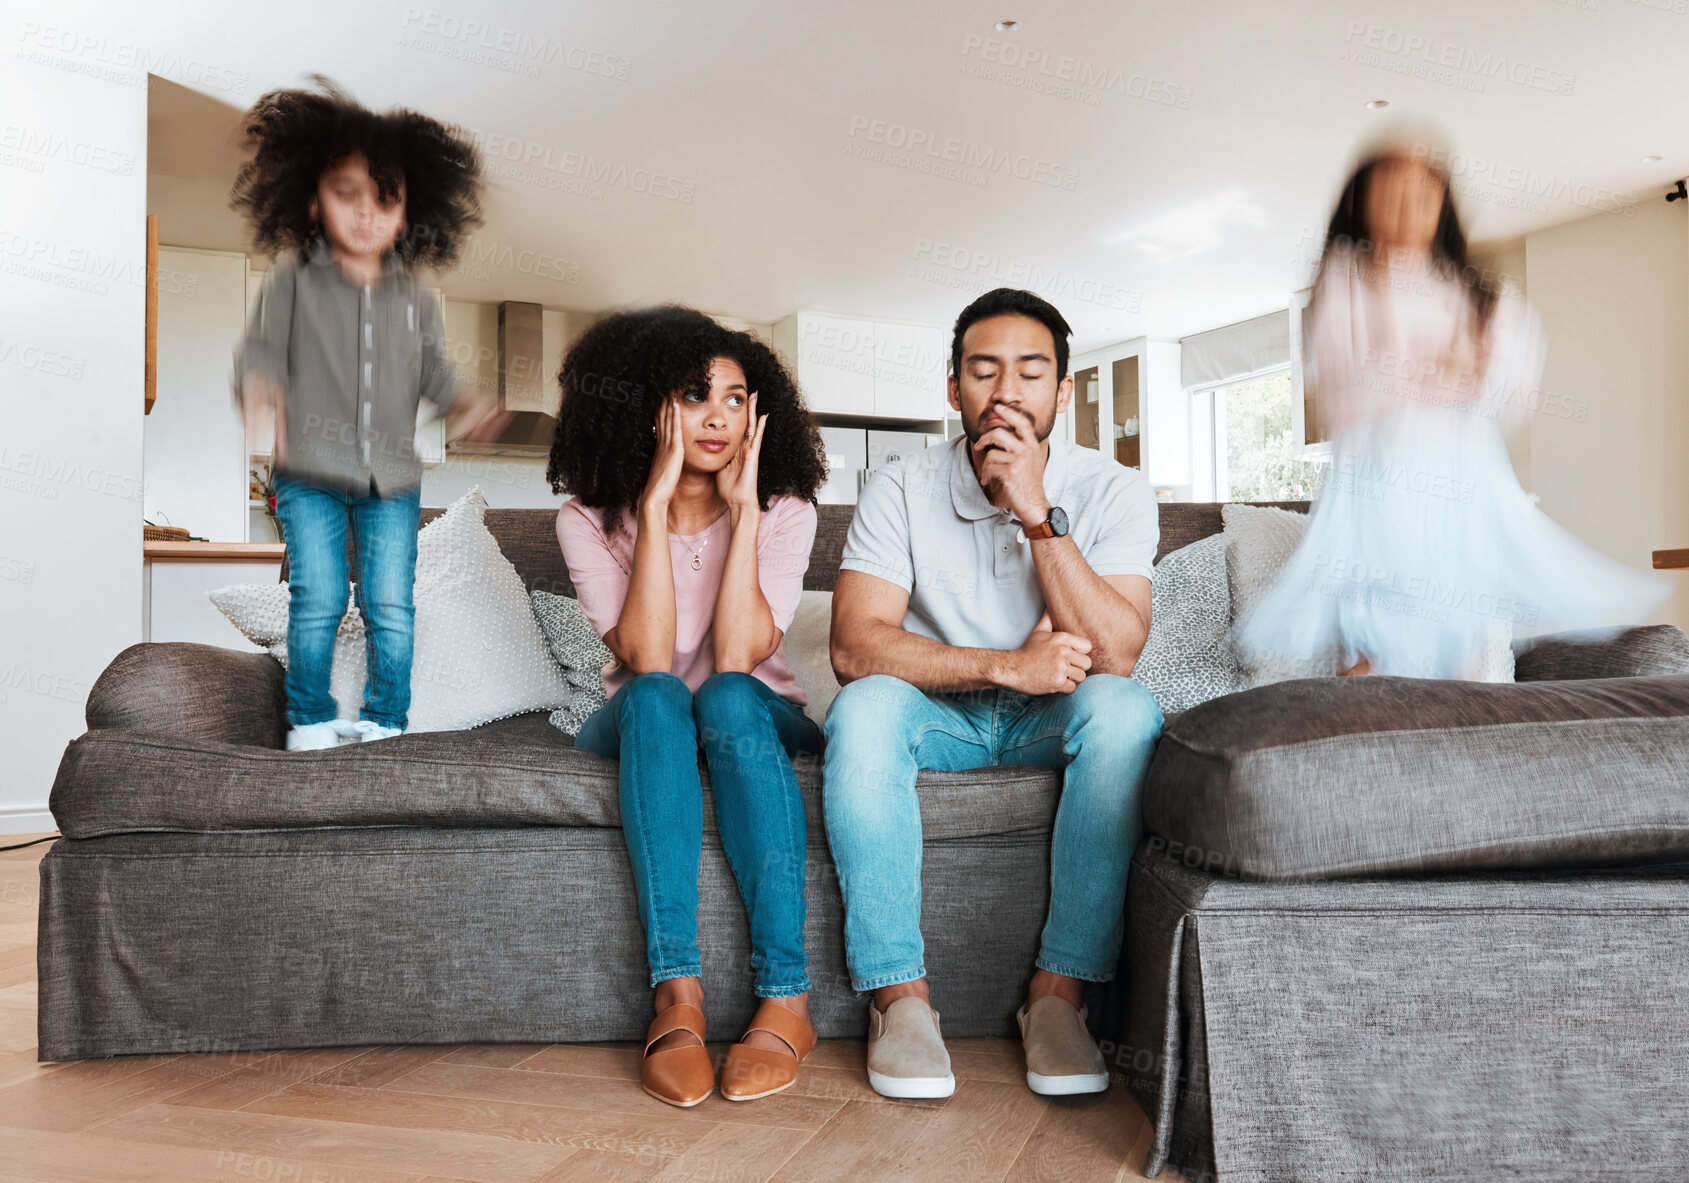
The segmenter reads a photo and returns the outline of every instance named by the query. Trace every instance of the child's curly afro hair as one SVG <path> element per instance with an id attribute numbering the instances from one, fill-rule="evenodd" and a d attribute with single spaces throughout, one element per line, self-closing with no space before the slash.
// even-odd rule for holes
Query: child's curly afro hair
<path id="1" fill-rule="evenodd" d="M 615 532 L 624 511 L 635 509 L 649 476 L 657 442 L 653 432 L 661 400 L 688 391 L 709 391 L 708 370 L 713 358 L 731 358 L 743 368 L 749 389 L 758 395 L 758 413 L 768 419 L 760 452 L 758 491 L 764 509 L 774 496 L 793 495 L 812 502 L 828 474 L 824 446 L 795 381 L 772 349 L 751 334 L 727 329 L 703 313 L 675 304 L 611 314 L 588 330 L 566 354 L 559 376 L 563 396 L 546 476 L 555 492 L 572 494 L 601 513 L 606 532 Z"/>
<path id="2" fill-rule="evenodd" d="M 321 231 L 308 212 L 322 173 L 351 154 L 362 153 L 383 198 L 390 198 L 404 183 L 406 230 L 394 247 L 407 264 L 435 267 L 449 265 L 456 257 L 464 235 L 481 221 L 481 166 L 475 146 L 463 133 L 427 116 L 402 108 L 379 114 L 366 109 L 320 74 L 312 78 L 319 90 L 289 89 L 272 91 L 262 96 L 246 114 L 242 128 L 251 156 L 232 186 L 231 205 L 249 218 L 257 247 L 273 255 L 307 248 Z"/>

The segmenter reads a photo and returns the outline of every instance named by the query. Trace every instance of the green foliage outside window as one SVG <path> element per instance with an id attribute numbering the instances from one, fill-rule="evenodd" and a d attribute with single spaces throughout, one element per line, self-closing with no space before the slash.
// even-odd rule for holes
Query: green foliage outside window
<path id="1" fill-rule="evenodd" d="M 1288 370 L 1257 376 L 1225 389 L 1224 443 L 1229 487 L 1219 491 L 1222 500 L 1245 501 L 1305 500 L 1313 498 L 1323 483 L 1328 465 L 1296 458 L 1291 413 L 1291 379 Z"/>

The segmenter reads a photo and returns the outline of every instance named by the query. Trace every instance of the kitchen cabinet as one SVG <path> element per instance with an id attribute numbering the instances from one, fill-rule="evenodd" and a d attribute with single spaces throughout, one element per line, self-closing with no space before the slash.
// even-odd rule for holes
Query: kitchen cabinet
<path id="1" fill-rule="evenodd" d="M 251 652 L 261 651 L 235 628 L 207 596 L 210 591 L 235 584 L 274 583 L 278 580 L 282 554 L 280 545 L 221 545 L 214 543 L 183 543 L 164 546 L 149 543 L 144 550 L 142 590 L 142 640 L 154 642 L 185 641 Z"/>
<path id="2" fill-rule="evenodd" d="M 943 328 L 878 321 L 801 311 L 773 325 L 774 344 L 794 373 L 812 411 L 816 414 L 904 422 L 934 422 L 944 417 L 949 337 Z"/>
<path id="3" fill-rule="evenodd" d="M 1070 367 L 1075 379 L 1074 393 L 1066 419 L 1071 441 L 1078 445 L 1107 453 L 1123 465 L 1139 469 L 1153 486 L 1186 487 L 1191 481 L 1189 400 L 1181 384 L 1178 343 L 1139 338 L 1075 357 Z"/>
<path id="4" fill-rule="evenodd" d="M 941 328 L 876 322 L 874 326 L 874 414 L 876 418 L 926 422 L 942 419 L 946 408 L 949 332 Z"/>

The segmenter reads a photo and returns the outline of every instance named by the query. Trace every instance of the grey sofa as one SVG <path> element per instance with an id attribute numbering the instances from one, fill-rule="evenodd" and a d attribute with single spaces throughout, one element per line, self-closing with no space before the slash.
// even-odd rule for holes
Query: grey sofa
<path id="1" fill-rule="evenodd" d="M 152 1052 L 412 1042 L 626 1040 L 641 1038 L 650 1018 L 644 944 L 618 820 L 615 763 L 576 749 L 537 712 L 461 732 L 422 733 L 315 753 L 285 753 L 282 669 L 270 656 L 189 644 L 141 644 L 119 653 L 88 695 L 88 732 L 67 746 L 49 801 L 64 836 L 41 861 L 39 1048 L 47 1060 Z M 1048 846 L 1059 781 L 1046 770 L 1015 767 L 923 778 L 927 961 L 951 1035 L 1008 1035 L 1034 958 L 1047 900 Z M 866 1006 L 849 990 L 842 950 L 842 907 L 821 824 L 819 760 L 797 760 L 809 828 L 806 940 L 815 987 L 811 1010 L 823 1037 L 862 1035 Z M 749 1021 L 752 1001 L 748 930 L 706 797 L 699 921 L 711 1032 L 732 1033 Z M 549 510 L 489 510 L 485 521 L 529 588 L 573 594 Z M 852 507 L 823 505 L 805 588 L 832 589 Z"/>
<path id="2" fill-rule="evenodd" d="M 1482 686 L 1388 678 L 1310 680 L 1265 687 L 1211 701 L 1171 719 L 1153 761 L 1143 809 L 1151 836 L 1137 851 L 1128 892 L 1128 948 L 1109 1026 L 1120 1038 L 1113 1061 L 1157 1127 L 1145 1171 L 1172 1163 L 1190 1180 L 1398 1179 L 1681 1180 L 1689 1177 L 1689 682 L 1689 646 L 1679 630 L 1652 627 L 1602 640 L 1552 641 L 1520 657 L 1518 685 Z"/>
<path id="3" fill-rule="evenodd" d="M 1170 719 L 1145 788 L 1146 839 L 1134 858 L 1121 977 L 1091 994 L 1093 1024 L 1114 1066 L 1157 1127 L 1146 1170 L 1174 1164 L 1191 1180 L 1582 1178 L 1613 1169 L 1634 1180 L 1689 1178 L 1689 1019 L 1689 642 L 1674 628 L 1650 628 L 1520 647 L 1516 686 L 1376 678 L 1290 682 L 1223 697 Z M 406 1042 L 637 1039 L 649 1018 L 643 948 L 616 812 L 613 763 L 576 750 L 539 715 L 318 753 L 284 754 L 281 671 L 271 657 L 190 645 L 139 645 L 119 654 L 88 697 L 88 732 L 67 747 L 50 802 L 64 835 L 41 862 L 40 1053 L 45 1060 L 155 1052 Z M 1047 905 L 1048 841 L 1060 782 L 1042 769 L 1005 768 L 921 776 L 924 927 L 935 997 L 950 1036 L 1010 1036 Z M 841 903 L 820 824 L 818 764 L 798 760 L 810 829 L 807 932 L 817 1024 L 826 1037 L 860 1036 L 866 1017 L 843 972 Z M 711 1030 L 729 1034 L 749 1019 L 750 973 L 745 921 L 706 806 L 700 912 Z M 530 588 L 571 592 L 547 511 L 489 511 L 487 522 Z M 1218 505 L 1162 505 L 1162 554 L 1221 529 Z M 850 509 L 824 506 L 806 588 L 832 587 Z"/>

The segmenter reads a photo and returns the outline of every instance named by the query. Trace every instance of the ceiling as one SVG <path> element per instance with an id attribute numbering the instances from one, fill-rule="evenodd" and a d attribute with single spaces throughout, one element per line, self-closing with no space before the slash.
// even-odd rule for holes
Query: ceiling
<path id="1" fill-rule="evenodd" d="M 241 228 L 225 206 L 238 155 L 237 112 L 264 91 L 324 72 L 371 106 L 409 105 L 477 132 L 490 167 L 485 222 L 464 265 L 439 279 L 450 297 L 482 301 L 519 299 L 586 311 L 669 299 L 761 323 L 802 308 L 947 325 L 972 293 L 1003 283 L 1043 290 L 1072 321 L 1078 350 L 1142 334 L 1175 337 L 1277 309 L 1308 276 L 1319 236 L 1356 145 L 1398 119 L 1431 120 L 1451 137 L 1453 172 L 1473 238 L 1495 242 L 1580 216 L 1623 216 L 1632 199 L 1657 200 L 1689 169 L 1689 104 L 1681 67 L 1689 58 L 1689 16 L 1634 1 L 1528 0 L 1242 4 L 1224 1 L 1052 3 L 1042 0 L 675 4 L 452 0 L 451 8 L 301 0 L 281 10 L 188 0 L 115 14 L 97 4 L 61 4 L 59 19 L 160 53 L 159 73 L 184 85 L 153 90 L 148 195 L 167 244 L 241 249 Z"/>

